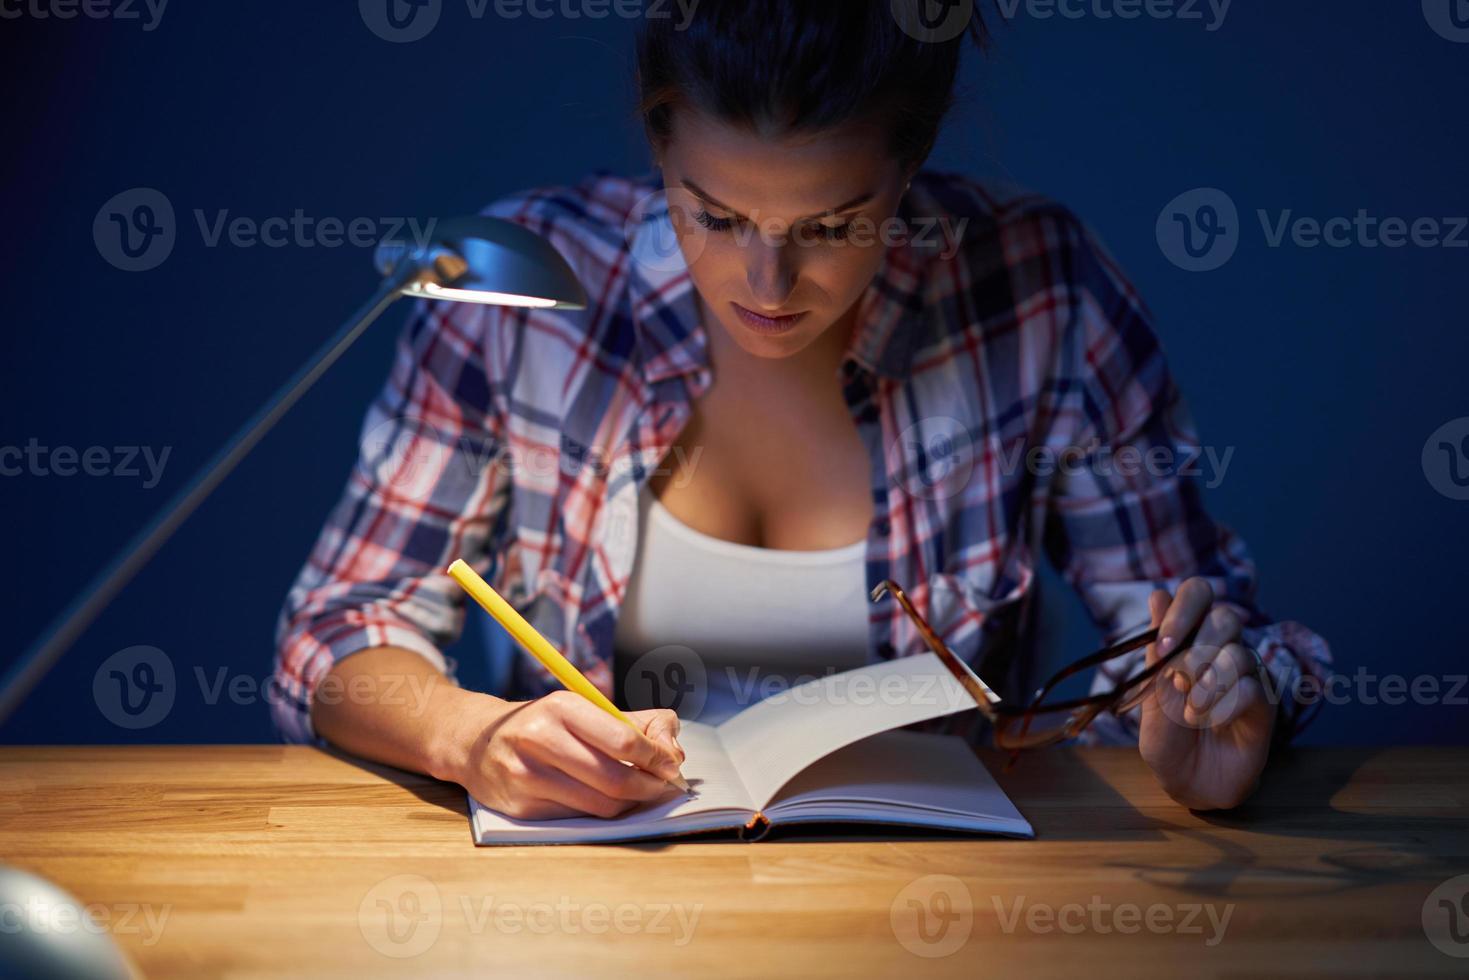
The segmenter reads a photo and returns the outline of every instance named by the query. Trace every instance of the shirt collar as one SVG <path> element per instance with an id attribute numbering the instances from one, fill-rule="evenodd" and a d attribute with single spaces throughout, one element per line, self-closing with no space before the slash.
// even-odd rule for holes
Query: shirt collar
<path id="1" fill-rule="evenodd" d="M 645 198 L 628 222 L 630 275 L 629 284 L 630 311 L 642 357 L 644 377 L 651 383 L 708 369 L 707 338 L 701 323 L 695 289 L 674 232 L 662 191 L 655 191 Z M 932 247 L 909 240 L 915 225 L 907 197 L 898 211 L 904 233 L 888 246 L 875 276 L 858 302 L 858 321 L 846 358 L 877 376 L 895 379 L 906 377 L 916 343 L 924 331 L 927 312 L 924 301 Z"/>

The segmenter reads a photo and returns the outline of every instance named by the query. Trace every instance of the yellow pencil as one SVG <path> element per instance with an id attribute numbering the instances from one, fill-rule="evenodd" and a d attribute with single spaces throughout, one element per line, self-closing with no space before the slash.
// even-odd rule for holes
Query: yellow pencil
<path id="1" fill-rule="evenodd" d="M 461 559 L 455 559 L 446 572 L 517 641 L 539 661 L 568 689 L 584 697 L 603 710 L 643 735 L 642 730 L 620 710 L 477 573 Z M 691 793 L 691 787 L 680 775 L 668 781 L 685 793 Z"/>

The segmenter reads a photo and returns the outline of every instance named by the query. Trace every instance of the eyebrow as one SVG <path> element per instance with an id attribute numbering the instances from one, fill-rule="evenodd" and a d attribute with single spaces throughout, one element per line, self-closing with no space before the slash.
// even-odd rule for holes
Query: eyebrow
<path id="1" fill-rule="evenodd" d="M 869 191 L 839 205 L 811 215 L 805 216 L 798 220 L 807 220 L 832 215 L 845 211 L 872 200 L 875 196 L 874 192 Z M 683 186 L 700 198 L 721 209 L 739 215 L 737 210 L 725 204 L 702 188 L 692 180 L 681 179 Z"/>

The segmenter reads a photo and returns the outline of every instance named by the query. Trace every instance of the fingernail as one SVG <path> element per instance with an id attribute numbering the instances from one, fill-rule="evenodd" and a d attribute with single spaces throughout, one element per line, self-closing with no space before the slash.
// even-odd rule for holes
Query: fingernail
<path id="1" fill-rule="evenodd" d="M 1176 640 L 1170 636 L 1165 636 L 1160 639 L 1159 644 L 1159 649 L 1160 655 L 1166 655 L 1174 647 Z"/>
<path id="2" fill-rule="evenodd" d="M 1190 695 L 1189 699 L 1195 710 L 1202 710 L 1208 700 L 1209 692 L 1207 688 L 1200 684 L 1194 688 Z"/>

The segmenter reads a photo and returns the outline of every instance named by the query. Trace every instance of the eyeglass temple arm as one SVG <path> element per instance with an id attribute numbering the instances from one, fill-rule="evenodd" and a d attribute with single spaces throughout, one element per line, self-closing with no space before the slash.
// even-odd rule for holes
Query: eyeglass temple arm
<path id="1" fill-rule="evenodd" d="M 1143 633 L 1127 638 L 1067 666 L 1052 676 L 1042 688 L 1038 689 L 1031 701 L 1032 705 L 1040 702 L 1049 692 L 1066 679 L 1128 653 L 1153 643 L 1158 637 L 1158 629 L 1152 628 Z"/>
<path id="2" fill-rule="evenodd" d="M 1051 678 L 1036 694 L 1030 703 L 1031 707 L 1039 704 L 1056 685 L 1080 672 L 1155 642 L 1159 636 L 1159 628 L 1151 628 L 1144 632 L 1120 641 L 1113 645 L 1069 665 Z M 1194 626 L 1175 649 L 1155 663 L 1124 680 L 1118 689 L 1128 686 L 1151 675 L 1181 652 L 1192 646 L 1204 623 L 1200 622 Z"/>
<path id="3" fill-rule="evenodd" d="M 992 721 L 996 719 L 991 707 L 1003 700 L 966 663 L 949 649 L 916 610 L 901 589 L 891 580 L 883 580 L 871 592 L 871 600 L 876 602 L 885 594 L 892 594 L 909 616 L 931 650 L 937 655 L 957 681 L 971 697 L 981 712 Z"/>

